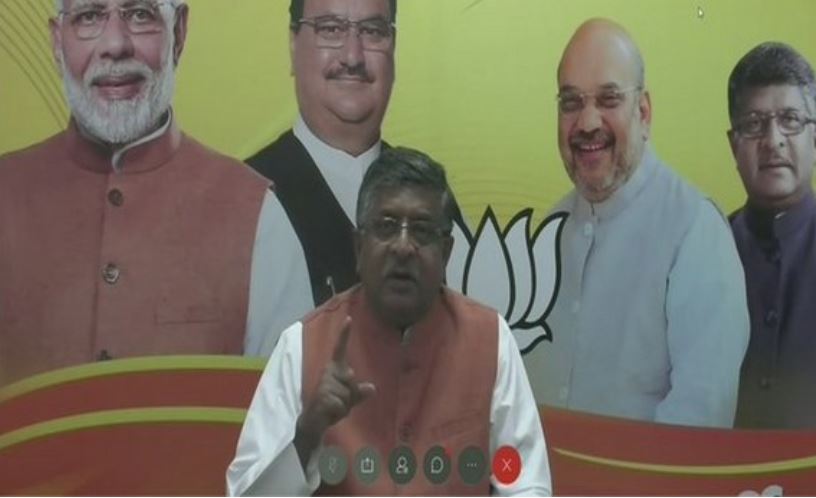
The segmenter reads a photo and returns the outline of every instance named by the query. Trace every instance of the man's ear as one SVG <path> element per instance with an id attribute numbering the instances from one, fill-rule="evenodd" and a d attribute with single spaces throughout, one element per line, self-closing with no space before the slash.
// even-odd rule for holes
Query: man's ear
<path id="1" fill-rule="evenodd" d="M 732 154 L 735 159 L 737 158 L 737 146 L 738 138 L 733 130 L 728 130 L 726 133 L 729 143 Z M 816 135 L 814 137 L 816 140 Z"/>
<path id="2" fill-rule="evenodd" d="M 295 74 L 294 66 L 295 64 L 296 46 L 296 42 L 295 38 L 297 35 L 296 31 L 290 27 L 289 32 L 289 41 L 290 63 L 290 76 L 294 76 Z"/>
<path id="3" fill-rule="evenodd" d="M 186 4 L 182 3 L 177 8 L 175 14 L 176 16 L 174 24 L 174 38 L 173 57 L 174 65 L 178 66 L 186 41 L 188 20 L 189 8 Z"/>
<path id="4" fill-rule="evenodd" d="M 362 246 L 362 236 L 359 230 L 355 230 L 353 234 L 354 249 L 355 257 L 355 269 L 358 276 L 360 276 L 361 270 L 360 266 Z"/>
<path id="5" fill-rule="evenodd" d="M 60 62 L 63 56 L 62 45 L 62 36 L 59 23 L 56 18 L 50 18 L 48 22 L 51 39 L 52 56 L 53 56 L 58 72 L 62 74 L 62 65 Z"/>
<path id="6" fill-rule="evenodd" d="M 442 253 L 444 266 L 446 269 L 451 254 L 454 243 L 454 239 L 452 235 L 446 235 L 442 240 Z"/>
<path id="7" fill-rule="evenodd" d="M 814 131 L 813 135 L 814 147 L 816 147 L 816 123 L 814 123 Z"/>
<path id="8" fill-rule="evenodd" d="M 650 135 L 650 129 L 652 117 L 652 110 L 649 90 L 644 90 L 641 95 L 638 103 L 644 136 L 643 137 L 644 141 L 649 139 Z"/>

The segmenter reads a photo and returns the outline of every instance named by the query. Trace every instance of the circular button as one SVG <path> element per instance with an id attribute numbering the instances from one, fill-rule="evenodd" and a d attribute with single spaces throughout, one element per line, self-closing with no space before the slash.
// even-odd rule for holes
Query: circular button
<path id="1" fill-rule="evenodd" d="M 342 450 L 336 446 L 331 446 L 326 448 L 322 451 L 318 461 L 318 467 L 322 480 L 329 485 L 336 485 L 340 483 L 345 479 L 348 469 L 348 463 Z"/>
<path id="2" fill-rule="evenodd" d="M 401 426 L 399 432 L 400 439 L 405 442 L 407 442 L 411 439 L 413 432 L 411 425 L 406 423 Z"/>
<path id="3" fill-rule="evenodd" d="M 586 222 L 583 228 L 583 232 L 586 237 L 588 237 L 592 236 L 594 229 L 594 228 L 591 222 Z"/>
<path id="4" fill-rule="evenodd" d="M 520 474 L 521 470 L 521 458 L 517 450 L 510 446 L 503 446 L 497 450 L 493 457 L 492 468 L 498 482 L 505 485 L 509 485 L 516 481 Z"/>
<path id="5" fill-rule="evenodd" d="M 566 400 L 569 394 L 569 388 L 565 386 L 566 387 L 561 387 L 559 390 L 559 399 L 563 401 Z"/>
<path id="6" fill-rule="evenodd" d="M 429 449 L 425 454 L 423 466 L 425 475 L 429 482 L 438 485 L 444 484 L 447 480 L 451 471 L 451 459 L 447 451 L 441 446 L 436 445 Z"/>
<path id="7" fill-rule="evenodd" d="M 486 458 L 484 452 L 476 446 L 471 446 L 466 448 L 460 453 L 458 461 L 458 470 L 463 482 L 468 485 L 477 485 L 484 478 L 486 471 Z"/>
<path id="8" fill-rule="evenodd" d="M 118 280 L 120 276 L 120 269 L 113 263 L 109 263 L 102 269 L 102 274 L 103 280 L 107 283 L 111 285 L 115 284 Z"/>
<path id="9" fill-rule="evenodd" d="M 775 327 L 778 323 L 778 314 L 775 309 L 771 309 L 766 312 L 764 320 L 767 326 L 771 327 Z"/>
<path id="10" fill-rule="evenodd" d="M 118 189 L 114 188 L 109 191 L 107 196 L 110 203 L 115 206 L 120 206 L 124 203 L 124 198 L 122 192 Z"/>
<path id="11" fill-rule="evenodd" d="M 766 377 L 761 377 L 759 380 L 759 384 L 761 388 L 766 389 L 767 389 L 771 386 L 771 382 L 770 378 Z"/>
<path id="12" fill-rule="evenodd" d="M 416 459 L 411 449 L 406 446 L 401 446 L 394 449 L 389 456 L 389 472 L 392 479 L 396 484 L 405 485 L 413 479 L 416 471 Z"/>
<path id="13" fill-rule="evenodd" d="M 367 485 L 371 485 L 376 481 L 380 474 L 381 470 L 381 462 L 379 453 L 373 447 L 363 447 L 357 454 L 355 458 L 355 472 L 359 481 Z"/>

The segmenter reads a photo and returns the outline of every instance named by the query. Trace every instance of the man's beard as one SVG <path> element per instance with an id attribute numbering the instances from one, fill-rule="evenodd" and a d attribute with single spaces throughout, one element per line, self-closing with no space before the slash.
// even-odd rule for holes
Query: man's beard
<path id="1" fill-rule="evenodd" d="M 156 72 L 142 62 L 136 60 L 116 61 L 106 60 L 93 62 L 88 68 L 80 81 L 73 78 L 66 65 L 64 54 L 60 53 L 60 63 L 65 91 L 72 114 L 82 129 L 96 139 L 106 143 L 119 145 L 131 143 L 141 138 L 158 126 L 159 119 L 166 113 L 170 106 L 174 90 L 175 70 L 172 55 L 172 42 L 162 58 L 161 69 Z M 96 95 L 92 83 L 97 78 L 113 76 L 138 75 L 143 79 L 142 88 L 138 96 L 126 100 L 106 100 Z"/>

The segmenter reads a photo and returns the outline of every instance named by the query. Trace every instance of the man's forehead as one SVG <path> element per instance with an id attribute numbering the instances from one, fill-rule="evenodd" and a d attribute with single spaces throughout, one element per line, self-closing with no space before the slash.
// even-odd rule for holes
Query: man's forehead
<path id="1" fill-rule="evenodd" d="M 373 211 L 378 214 L 400 214 L 405 216 L 410 215 L 434 215 L 441 211 L 441 194 L 430 188 L 409 185 L 407 186 L 400 186 L 384 187 L 376 192 Z"/>
<path id="2" fill-rule="evenodd" d="M 606 91 L 618 91 L 624 88 L 622 86 L 619 82 L 609 81 L 596 86 L 594 89 L 594 93 L 598 93 Z M 592 89 L 583 88 L 573 85 L 566 83 L 559 87 L 559 93 L 569 93 L 573 92 L 582 93 L 586 90 L 590 90 Z"/>
<path id="3" fill-rule="evenodd" d="M 305 0 L 304 11 L 304 17 L 313 17 L 325 15 L 334 15 L 344 17 L 355 20 L 377 17 L 390 18 L 390 8 L 388 0 Z"/>
<path id="4" fill-rule="evenodd" d="M 156 0 L 64 0 L 64 8 L 67 10 L 78 8 L 95 7 L 105 8 L 115 6 L 126 7 L 134 5 L 145 5 L 156 6 L 159 2 Z"/>
<path id="5" fill-rule="evenodd" d="M 572 86 L 586 90 L 598 90 L 604 85 L 616 85 L 620 87 L 627 87 L 637 83 L 639 70 L 637 58 L 631 41 L 623 37 L 617 31 L 605 29 L 589 29 L 576 35 L 566 47 L 559 66 L 558 77 L 559 87 Z"/>
<path id="6" fill-rule="evenodd" d="M 787 109 L 813 110 L 812 98 L 809 106 L 805 87 L 786 84 L 772 84 L 774 85 L 758 86 L 749 87 L 740 92 L 738 102 L 742 112 L 763 111 L 769 111 Z"/>
<path id="7" fill-rule="evenodd" d="M 615 64 L 611 62 L 601 62 L 596 64 L 587 63 L 567 64 L 563 65 L 558 78 L 559 91 L 596 92 L 607 90 L 617 90 L 630 87 L 638 83 L 635 73 L 625 65 Z"/>

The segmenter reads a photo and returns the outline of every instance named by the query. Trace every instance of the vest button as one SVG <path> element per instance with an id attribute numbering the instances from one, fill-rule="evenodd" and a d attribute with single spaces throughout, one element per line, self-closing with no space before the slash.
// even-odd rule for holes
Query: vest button
<path id="1" fill-rule="evenodd" d="M 775 309 L 771 309 L 766 312 L 764 319 L 766 325 L 773 328 L 777 326 L 778 322 L 778 314 Z"/>
<path id="2" fill-rule="evenodd" d="M 761 388 L 766 389 L 767 389 L 771 386 L 771 382 L 770 378 L 766 377 L 761 377 L 759 380 L 759 384 Z"/>
<path id="3" fill-rule="evenodd" d="M 559 400 L 564 401 L 566 401 L 569 395 L 569 388 L 565 386 L 559 389 L 559 395 L 558 393 Z"/>
<path id="4" fill-rule="evenodd" d="M 406 423 L 401 426 L 399 431 L 401 440 L 406 442 L 410 440 L 413 434 L 413 429 L 410 424 Z"/>
<path id="5" fill-rule="evenodd" d="M 115 284 L 118 280 L 120 276 L 120 269 L 113 263 L 109 263 L 102 269 L 102 274 L 103 280 L 107 283 L 111 285 Z"/>
<path id="6" fill-rule="evenodd" d="M 111 204 L 118 207 L 122 205 L 124 201 L 123 193 L 118 189 L 114 188 L 108 192 L 108 199 Z"/>

